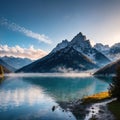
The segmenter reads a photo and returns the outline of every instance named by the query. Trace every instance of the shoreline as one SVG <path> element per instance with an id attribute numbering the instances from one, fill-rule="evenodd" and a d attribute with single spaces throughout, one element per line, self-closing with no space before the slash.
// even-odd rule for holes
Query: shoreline
<path id="1" fill-rule="evenodd" d="M 105 100 L 101 102 L 97 103 L 95 103 L 88 108 L 89 113 L 87 114 L 84 120 L 91 120 L 89 119 L 101 120 L 106 119 L 104 120 L 110 119 L 108 120 L 113 120 L 116 118 L 114 116 L 108 108 L 108 104 L 116 100 L 117 99 L 108 99 L 110 100 Z"/>
<path id="2" fill-rule="evenodd" d="M 114 97 L 114 99 L 110 98 L 110 97 L 108 93 L 109 92 L 99 92 L 101 93 L 94 94 L 90 96 L 84 97 L 83 99 L 79 99 L 79 100 L 73 102 L 69 102 L 63 103 L 64 102 L 59 103 L 62 108 L 66 110 L 68 110 L 73 113 L 74 116 L 75 114 L 76 119 L 79 119 L 80 117 L 80 120 L 101 120 L 109 118 L 109 120 L 114 120 L 114 118 L 115 118 L 113 114 L 110 110 L 109 111 L 108 104 L 116 100 Z M 102 115 L 102 119 L 101 117 Z"/>

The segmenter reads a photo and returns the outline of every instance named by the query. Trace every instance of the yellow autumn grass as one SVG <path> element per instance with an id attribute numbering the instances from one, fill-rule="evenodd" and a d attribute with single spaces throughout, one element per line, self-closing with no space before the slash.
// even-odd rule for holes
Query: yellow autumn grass
<path id="1" fill-rule="evenodd" d="M 89 102 L 95 102 L 106 99 L 110 98 L 110 96 L 108 92 L 108 91 L 104 92 L 103 92 L 92 95 L 91 96 L 87 96 L 82 99 L 84 103 Z"/>

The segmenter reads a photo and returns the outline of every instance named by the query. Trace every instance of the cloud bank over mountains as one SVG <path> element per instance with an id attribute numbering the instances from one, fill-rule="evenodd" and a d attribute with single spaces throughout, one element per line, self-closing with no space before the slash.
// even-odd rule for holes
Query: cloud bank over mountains
<path id="1" fill-rule="evenodd" d="M 18 45 L 17 45 L 14 47 L 10 47 L 7 45 L 0 45 L 0 54 L 1 58 L 3 56 L 11 56 L 15 57 L 28 58 L 34 60 L 44 57 L 46 54 L 47 56 L 47 52 L 44 51 L 40 49 L 35 49 L 34 46 L 30 46 L 29 48 L 23 48 Z"/>

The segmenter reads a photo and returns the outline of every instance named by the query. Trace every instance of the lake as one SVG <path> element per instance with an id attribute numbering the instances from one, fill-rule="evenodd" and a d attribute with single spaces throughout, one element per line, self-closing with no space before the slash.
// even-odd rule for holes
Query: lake
<path id="1" fill-rule="evenodd" d="M 71 112 L 67 111 L 63 111 L 63 108 L 58 104 L 61 102 L 67 102 L 72 101 L 83 98 L 84 96 L 88 95 L 92 95 L 92 94 L 101 92 L 107 90 L 111 81 L 111 78 L 96 78 L 92 76 L 71 76 L 71 74 L 61 76 L 51 75 L 53 76 L 45 75 L 41 76 L 34 74 L 29 74 L 24 76 L 15 74 L 17 75 L 13 76 L 9 76 L 5 77 L 5 79 L 0 81 L 0 120 L 76 120 L 76 118 Z M 53 106 L 57 106 L 57 108 L 54 112 L 52 109 Z"/>

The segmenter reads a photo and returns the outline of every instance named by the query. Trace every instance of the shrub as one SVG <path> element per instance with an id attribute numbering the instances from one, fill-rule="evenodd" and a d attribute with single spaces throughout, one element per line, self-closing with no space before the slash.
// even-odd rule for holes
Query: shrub
<path id="1" fill-rule="evenodd" d="M 113 79 L 112 83 L 110 84 L 109 93 L 111 97 L 116 97 L 120 102 L 120 66 L 117 67 L 116 75 Z"/>

